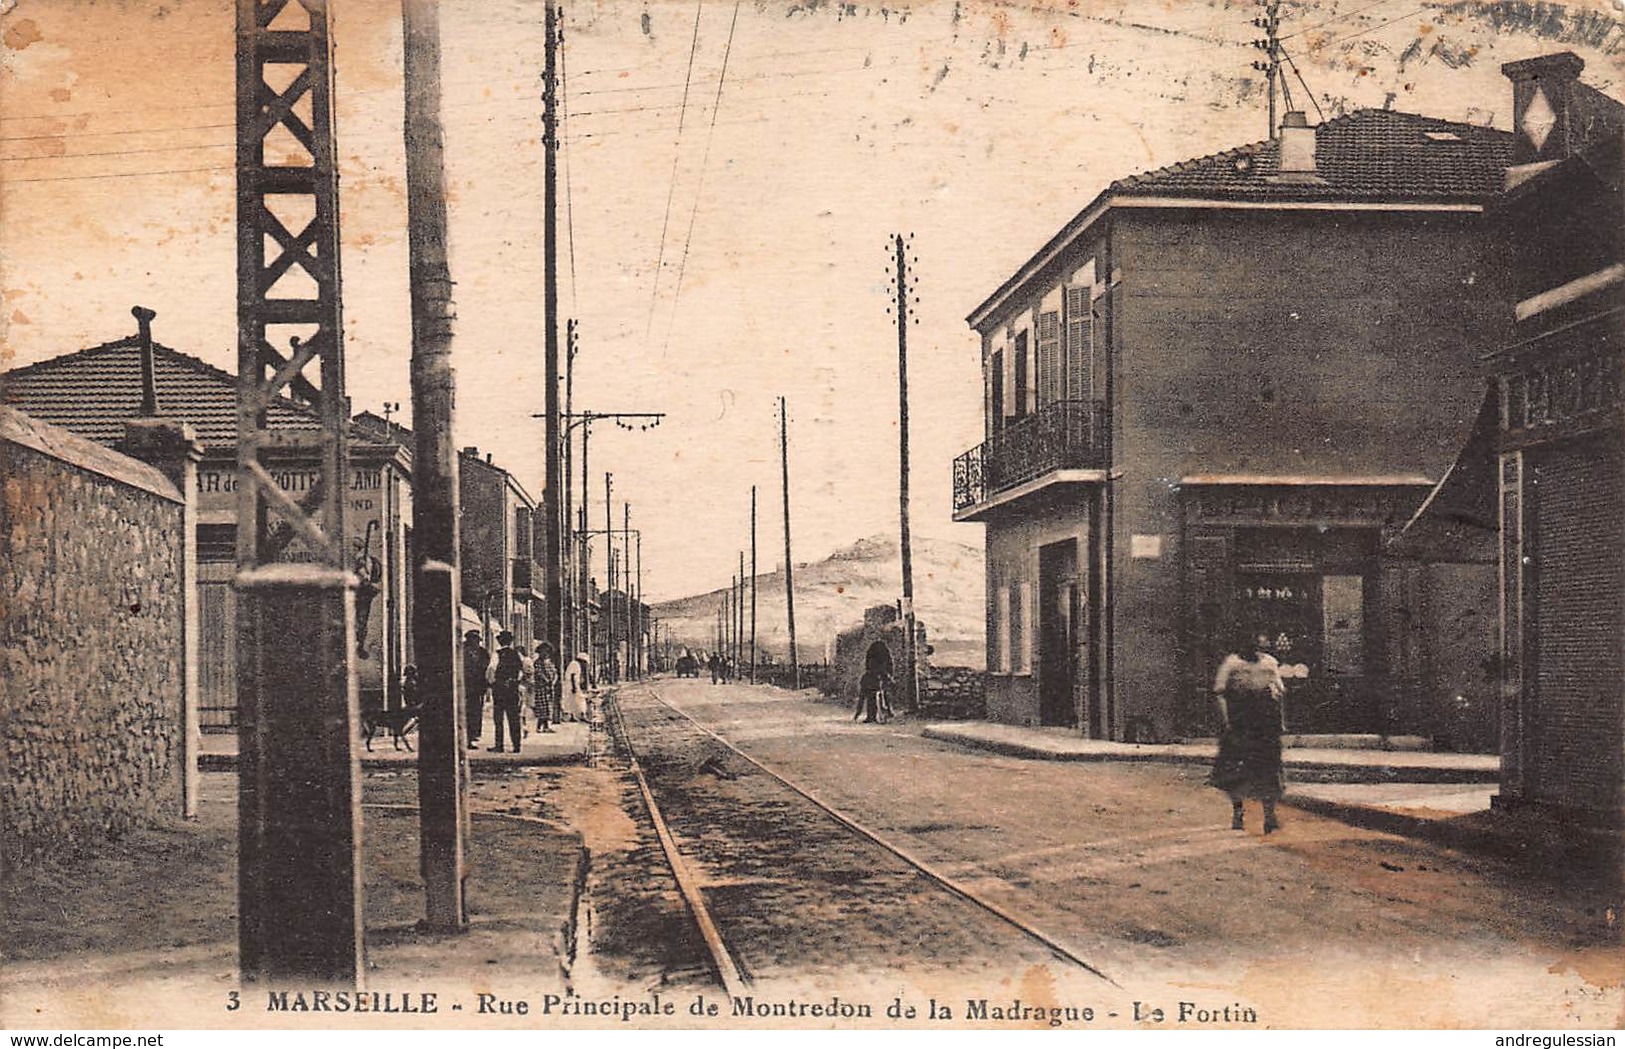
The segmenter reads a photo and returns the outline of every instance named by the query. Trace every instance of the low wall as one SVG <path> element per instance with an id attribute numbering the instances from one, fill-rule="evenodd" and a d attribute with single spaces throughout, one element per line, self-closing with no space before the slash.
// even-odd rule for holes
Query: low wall
<path id="1" fill-rule="evenodd" d="M 185 581 L 184 504 L 180 491 L 157 469 L 0 407 L 0 761 L 0 858 L 6 866 L 25 864 L 54 853 L 73 851 L 129 828 L 180 814 L 183 783 Z"/>

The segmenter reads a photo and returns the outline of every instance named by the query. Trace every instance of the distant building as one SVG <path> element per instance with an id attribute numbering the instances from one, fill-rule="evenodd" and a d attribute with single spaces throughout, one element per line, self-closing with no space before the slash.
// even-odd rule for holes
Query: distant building
<path id="1" fill-rule="evenodd" d="M 476 610 L 493 631 L 505 629 L 514 633 L 517 643 L 526 653 L 533 652 L 539 625 L 545 630 L 545 578 L 541 560 L 545 553 L 545 534 L 537 526 L 542 523 L 536 502 L 514 476 L 494 462 L 494 455 L 469 446 L 461 452 L 459 467 L 460 538 L 463 602 Z"/>
<path id="2" fill-rule="evenodd" d="M 237 504 L 236 377 L 197 358 L 154 343 L 154 367 L 158 402 L 163 416 L 192 426 L 205 451 L 197 470 L 199 608 L 200 612 L 199 709 L 204 730 L 236 727 L 235 594 Z M 351 439 L 349 493 L 345 519 L 346 543 L 362 584 L 357 594 L 357 665 L 362 703 L 380 704 L 397 702 L 401 672 L 411 658 L 407 614 L 411 484 L 410 449 L 397 442 Z M 126 421 L 140 413 L 142 393 L 142 350 L 134 336 L 0 373 L 0 401 L 105 446 L 118 448 Z M 309 490 L 321 473 L 317 462 L 291 458 L 274 469 L 279 484 L 296 496 Z M 318 418 L 297 402 L 282 399 L 268 408 L 273 424 L 283 428 L 317 430 Z M 294 540 L 283 556 L 287 561 L 310 557 Z"/>
<path id="3" fill-rule="evenodd" d="M 1207 690 L 1217 663 L 1243 633 L 1268 635 L 1288 673 L 1287 722 L 1292 731 L 1400 734 L 1436 720 L 1391 688 L 1393 596 L 1385 591 L 1382 553 L 1451 464 L 1479 410 L 1478 356 L 1503 324 L 1496 241 L 1487 211 L 1500 192 L 1514 137 L 1497 130 L 1398 112 L 1359 110 L 1312 127 L 1290 112 L 1278 137 L 1114 182 L 969 314 L 982 343 L 985 441 L 954 462 L 954 520 L 986 524 L 988 715 L 997 721 L 1074 727 L 1089 737 L 1151 741 L 1213 732 Z M 1480 576 L 1480 604 L 1493 602 L 1493 578 Z"/>

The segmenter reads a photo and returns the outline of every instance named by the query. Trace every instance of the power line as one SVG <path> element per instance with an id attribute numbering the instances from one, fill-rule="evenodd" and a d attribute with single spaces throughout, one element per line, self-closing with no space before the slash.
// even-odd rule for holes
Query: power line
<path id="1" fill-rule="evenodd" d="M 1351 18 L 1394 1 L 1392 0 L 1377 0 L 1375 2 L 1346 13 L 1338 15 L 1281 37 L 1282 40 L 1289 39 L 1309 33 L 1328 25 Z"/>
<path id="2" fill-rule="evenodd" d="M 129 172 L 80 175 L 0 179 L 0 189 L 17 184 L 129 178 L 163 175 L 235 170 L 234 165 L 216 165 L 200 167 Z"/>
<path id="3" fill-rule="evenodd" d="M 695 221 L 703 191 L 704 181 L 723 89 L 741 1 L 735 0 L 721 68 L 717 83 L 717 90 L 712 109 L 711 123 L 708 133 L 692 210 L 685 239 L 666 337 L 662 353 L 668 348 L 682 289 Z"/>
<path id="4" fill-rule="evenodd" d="M 674 144 L 674 154 L 661 230 L 656 266 L 654 270 L 650 304 L 646 326 L 646 343 L 652 331 L 653 319 L 658 300 L 659 280 L 663 269 L 664 251 L 681 155 L 681 140 L 684 127 L 703 7 L 703 0 L 696 4 L 691 44 Z"/>
<path id="5" fill-rule="evenodd" d="M 200 149 L 227 148 L 235 144 L 230 142 L 208 143 L 182 146 L 148 147 L 125 150 L 96 151 L 56 154 L 46 154 L 35 156 L 0 156 L 0 162 L 36 161 L 69 159 L 83 157 L 119 156 L 182 151 Z"/>
<path id="6" fill-rule="evenodd" d="M 1326 119 L 1324 112 L 1319 104 L 1318 100 L 1294 61 L 1282 46 L 1280 52 L 1304 89 L 1304 91 L 1316 109 L 1320 122 L 1324 123 Z"/>
<path id="7" fill-rule="evenodd" d="M 192 125 L 157 128 L 138 128 L 93 132 L 87 131 L 0 137 L 0 142 L 21 141 L 32 141 L 87 137 L 104 137 L 146 134 L 159 134 L 180 131 L 236 128 L 234 122 Z"/>
<path id="8" fill-rule="evenodd" d="M 1430 10 L 1429 6 L 1423 6 L 1405 14 L 1361 31 L 1313 45 L 1308 50 L 1313 51 L 1318 51 L 1333 44 L 1339 43 L 1358 38 L 1414 16 Z"/>
<path id="9" fill-rule="evenodd" d="M 573 181 L 571 175 L 571 154 L 568 137 L 570 113 L 568 103 L 568 69 L 567 62 L 568 48 L 561 32 L 558 50 L 561 68 L 558 80 L 562 126 L 558 134 L 558 145 L 564 155 L 565 168 L 566 220 L 568 256 L 571 284 L 572 313 L 579 316 L 578 285 L 573 229 Z"/>

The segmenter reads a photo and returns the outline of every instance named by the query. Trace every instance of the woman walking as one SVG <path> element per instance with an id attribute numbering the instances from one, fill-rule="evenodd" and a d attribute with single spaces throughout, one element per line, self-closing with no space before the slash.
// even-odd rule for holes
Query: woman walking
<path id="1" fill-rule="evenodd" d="M 1228 794 L 1232 804 L 1232 829 L 1244 829 L 1243 800 L 1254 797 L 1262 802 L 1265 835 L 1279 828 L 1275 804 L 1284 791 L 1282 767 L 1283 700 L 1285 689 L 1276 659 L 1268 653 L 1267 636 L 1249 636 L 1239 650 L 1245 654 L 1229 653 L 1218 669 L 1213 686 L 1221 731 L 1218 754 L 1209 783 Z"/>

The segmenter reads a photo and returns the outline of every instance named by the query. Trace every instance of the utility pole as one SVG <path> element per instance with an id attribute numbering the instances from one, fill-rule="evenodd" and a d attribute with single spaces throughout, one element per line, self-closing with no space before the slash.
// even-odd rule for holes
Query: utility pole
<path id="1" fill-rule="evenodd" d="M 545 423 L 546 463 L 543 498 L 545 520 L 549 523 L 546 540 L 545 587 L 546 638 L 557 658 L 562 650 L 562 567 L 560 525 L 562 521 L 560 510 L 561 488 L 557 259 L 557 54 L 559 46 L 558 8 L 553 0 L 547 0 L 545 20 L 544 111 L 544 205 Z"/>
<path id="2" fill-rule="evenodd" d="M 750 682 L 756 684 L 757 576 L 757 486 L 752 484 L 751 493 L 751 560 L 750 601 Z"/>
<path id="3" fill-rule="evenodd" d="M 787 411 L 785 398 L 780 396 L 781 431 L 781 460 L 783 487 L 783 506 L 785 565 L 785 582 L 789 645 L 789 659 L 792 666 L 793 687 L 797 690 L 801 688 L 794 611 L 793 562 L 791 548 L 790 510 L 787 432 Z"/>
<path id="4" fill-rule="evenodd" d="M 635 678 L 633 662 L 635 647 L 633 628 L 633 618 L 631 586 L 632 556 L 630 528 L 630 503 L 623 501 L 623 532 L 622 541 L 624 576 L 622 585 L 625 632 L 627 653 L 626 662 L 626 677 L 629 681 Z"/>
<path id="5" fill-rule="evenodd" d="M 437 0 L 402 0 L 409 258 L 413 337 L 411 363 L 414 437 L 414 499 L 415 589 L 412 613 L 413 645 L 424 707 L 419 720 L 420 863 L 426 891 L 426 927 L 441 931 L 466 930 L 464 835 L 467 823 L 466 742 L 457 630 L 460 605 L 458 460 L 454 431 L 453 310 L 447 252 L 447 226 L 441 114 L 441 56 Z"/>
<path id="6" fill-rule="evenodd" d="M 1277 87 L 1281 74 L 1281 52 L 1279 38 L 1279 0 L 1257 0 L 1265 10 L 1265 14 L 1254 17 L 1253 24 L 1266 32 L 1266 38 L 1253 40 L 1254 47 L 1267 53 L 1267 59 L 1252 61 L 1252 68 L 1267 75 L 1269 96 L 1269 120 L 1268 137 L 1272 139 L 1276 137 L 1278 127 L 1277 100 Z"/>
<path id="7" fill-rule="evenodd" d="M 559 651 L 559 667 L 564 667 L 580 648 L 580 639 L 577 604 L 580 589 L 575 580 L 577 562 L 574 555 L 575 541 L 575 521 L 573 507 L 573 445 L 567 422 L 559 438 L 562 461 L 561 509 L 558 524 L 561 536 L 561 610 L 565 648 Z M 565 353 L 564 420 L 572 417 L 574 362 L 578 348 L 577 321 L 573 318 L 568 321 Z"/>
<path id="8" fill-rule="evenodd" d="M 605 675 L 611 683 L 617 680 L 616 669 L 614 599 L 614 556 L 613 527 L 611 510 L 612 473 L 605 471 L 605 536 L 606 558 L 606 584 L 601 615 L 606 622 Z"/>
<path id="9" fill-rule="evenodd" d="M 636 611 L 637 627 L 634 636 L 636 640 L 638 673 L 641 680 L 645 673 L 645 632 L 646 628 L 644 607 L 642 602 L 643 588 L 641 569 L 641 531 L 635 537 L 636 547 L 635 573 L 637 597 Z"/>
<path id="10" fill-rule="evenodd" d="M 739 555 L 738 594 L 735 607 L 737 619 L 735 636 L 736 664 L 742 671 L 746 652 L 745 627 L 745 598 L 746 584 L 744 551 L 740 550 Z"/>
<path id="11" fill-rule="evenodd" d="M 270 27 L 288 1 L 236 0 L 235 94 L 238 369 L 237 398 L 237 697 L 239 709 L 238 846 L 238 962 L 243 981 L 364 986 L 361 808 L 356 756 L 355 579 L 345 554 L 348 401 L 345 395 L 332 54 L 327 0 L 301 0 L 291 26 Z M 320 462 L 320 482 L 297 496 L 278 485 L 267 461 L 292 454 Z M 267 415 L 268 406 L 286 397 L 305 403 L 319 422 L 318 432 L 277 430 Z M 265 142 L 276 133 L 305 153 L 287 165 L 266 163 Z M 296 543 L 305 562 L 282 557 Z M 302 272 L 285 288 L 280 279 L 296 268 Z"/>
<path id="12" fill-rule="evenodd" d="M 909 302 L 910 287 L 905 254 L 905 238 L 901 233 L 894 237 L 896 270 L 899 397 L 899 441 L 900 545 L 902 576 L 902 606 L 905 634 L 903 657 L 907 673 L 905 702 L 911 711 L 918 706 L 918 665 L 913 588 L 910 524 L 909 465 L 909 404 L 907 378 L 907 329 L 913 314 Z"/>

